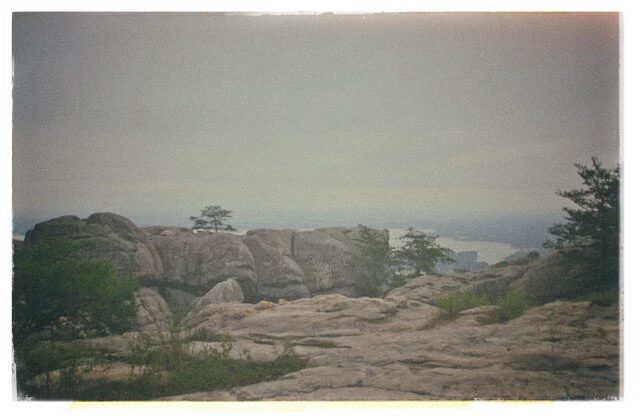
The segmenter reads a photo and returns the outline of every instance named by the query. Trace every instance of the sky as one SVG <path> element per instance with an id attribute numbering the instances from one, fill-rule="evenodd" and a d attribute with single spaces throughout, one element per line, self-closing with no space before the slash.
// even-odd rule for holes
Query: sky
<path id="1" fill-rule="evenodd" d="M 233 211 L 236 226 L 307 226 L 360 223 L 384 226 L 434 226 L 451 234 L 496 234 L 490 239 L 506 241 L 505 234 L 541 235 L 567 203 L 554 192 L 580 186 L 574 163 L 586 163 L 595 155 L 612 167 L 619 158 L 618 72 L 619 68 L 618 14 L 578 13 L 438 13 L 293 16 L 268 16 L 202 13 L 182 14 L 47 14 L 15 13 L 13 19 L 13 209 L 15 230 L 30 229 L 35 222 L 65 214 L 84 216 L 105 210 L 126 216 L 139 225 L 165 224 L 184 225 L 206 205 L 220 205 Z"/>

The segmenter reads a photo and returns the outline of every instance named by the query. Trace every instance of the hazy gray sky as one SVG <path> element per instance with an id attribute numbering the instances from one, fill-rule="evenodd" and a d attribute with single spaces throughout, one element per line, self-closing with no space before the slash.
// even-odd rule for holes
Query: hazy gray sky
<path id="1" fill-rule="evenodd" d="M 367 223 L 430 223 L 430 219 L 479 221 L 489 217 L 530 217 L 558 215 L 565 202 L 553 191 L 579 185 L 573 162 L 586 163 L 593 154 L 612 166 L 618 159 L 618 16 L 614 14 L 416 14 L 292 16 L 246 16 L 215 14 L 13 14 L 14 90 L 13 142 L 14 210 L 16 225 L 69 213 L 84 216 L 100 210 L 121 213 L 140 225 L 158 223 L 183 225 L 205 205 L 218 204 L 233 210 L 237 224 Z"/>

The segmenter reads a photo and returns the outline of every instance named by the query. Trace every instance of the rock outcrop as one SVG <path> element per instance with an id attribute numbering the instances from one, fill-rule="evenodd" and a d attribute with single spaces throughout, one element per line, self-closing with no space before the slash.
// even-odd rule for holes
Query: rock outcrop
<path id="1" fill-rule="evenodd" d="M 257 278 L 257 298 L 270 300 L 303 298 L 310 296 L 310 292 L 305 283 L 305 275 L 303 270 L 292 258 L 293 237 L 298 233 L 294 230 L 250 230 L 243 239 L 253 256 Z"/>
<path id="2" fill-rule="evenodd" d="M 453 290 L 468 289 L 492 294 L 509 289 L 524 276 L 537 260 L 533 259 L 531 264 L 513 264 L 478 272 L 459 273 L 445 276 L 425 276 L 414 279 L 382 298 L 350 298 L 339 294 L 323 295 L 289 301 L 282 299 L 276 303 L 264 300 L 256 304 L 227 302 L 234 299 L 236 280 L 228 280 L 215 287 L 210 296 L 225 303 L 201 302 L 180 322 L 180 334 L 189 344 L 187 350 L 195 352 L 212 347 L 221 348 L 221 334 L 229 334 L 233 340 L 232 357 L 243 358 L 247 353 L 256 361 L 272 360 L 282 353 L 286 344 L 291 344 L 298 355 L 307 360 L 309 367 L 276 379 L 223 391 L 200 392 L 165 398 L 171 400 L 454 400 L 489 399 L 552 400 L 575 399 L 613 399 L 620 395 L 619 334 L 618 306 L 601 306 L 587 302 L 556 301 L 530 309 L 521 316 L 505 323 L 484 325 L 480 323 L 495 306 L 482 306 L 462 311 L 457 319 L 443 320 L 435 304 L 438 297 Z M 129 334 L 74 342 L 105 348 L 115 356 L 124 356 L 139 334 Z M 282 249 L 283 256 L 288 252 L 285 245 Z"/>
<path id="3" fill-rule="evenodd" d="M 438 321 L 438 308 L 421 302 L 388 299 L 348 298 L 338 295 L 324 295 L 261 307 L 245 304 L 207 306 L 197 317 L 182 323 L 205 339 L 221 333 L 230 333 L 235 341 L 232 353 L 240 357 L 243 349 L 258 359 L 273 359 L 280 353 L 284 340 L 294 343 L 296 353 L 309 360 L 310 367 L 279 379 L 234 389 L 225 393 L 224 400 L 434 400 L 517 399 L 524 400 L 601 399 L 616 398 L 619 394 L 619 343 L 617 307 L 603 307 L 584 302 L 555 302 L 531 309 L 522 316 L 504 324 L 480 325 L 477 319 L 490 308 L 474 308 L 453 321 Z M 169 398 L 187 400 L 221 400 L 221 391 L 190 394 Z M 192 341 L 193 349 L 219 346 L 218 342 Z"/>
<path id="4" fill-rule="evenodd" d="M 142 229 L 158 252 L 163 266 L 162 282 L 167 285 L 172 286 L 199 296 L 206 293 L 217 284 L 228 279 L 234 279 L 239 283 L 245 296 L 250 298 L 255 295 L 257 283 L 252 254 L 243 242 L 241 237 L 227 233 L 194 233 L 191 229 L 175 227 L 163 227 L 155 226 Z"/>
<path id="5" fill-rule="evenodd" d="M 415 278 L 409 281 L 403 286 L 392 290 L 385 297 L 389 299 L 410 301 L 411 300 L 429 304 L 436 305 L 439 297 L 448 292 L 456 290 L 473 290 L 477 295 L 482 295 L 493 301 L 503 297 L 509 289 L 511 284 L 521 278 L 527 269 L 528 265 L 513 265 L 498 268 L 472 272 L 462 272 L 439 276 L 433 276 L 427 275 Z"/>
<path id="6" fill-rule="evenodd" d="M 137 317 L 135 325 L 136 330 L 142 332 L 160 332 L 169 330 L 173 317 L 168 304 L 158 292 L 150 288 L 142 288 L 135 292 L 135 299 L 137 307 Z"/>
<path id="7" fill-rule="evenodd" d="M 199 314 L 202 309 L 213 304 L 238 303 L 242 303 L 244 300 L 244 296 L 241 288 L 237 281 L 228 278 L 226 281 L 219 283 L 203 296 L 195 299 L 189 308 L 188 313 L 185 319 L 189 320 L 191 316 Z"/>
<path id="8" fill-rule="evenodd" d="M 529 264 L 526 271 L 521 278 L 509 285 L 511 289 L 521 291 L 525 293 L 538 304 L 542 304 L 553 300 L 571 297 L 574 294 L 579 293 L 582 289 L 579 285 L 579 277 L 583 269 L 567 262 L 559 252 L 555 252 L 550 255 L 535 260 Z"/>
<path id="9" fill-rule="evenodd" d="M 322 228 L 312 231 L 299 232 L 293 236 L 292 249 L 292 257 L 300 266 L 304 272 L 304 282 L 312 295 L 337 293 L 347 296 L 354 296 L 354 283 L 355 269 L 354 254 L 358 248 L 357 239 L 359 235 L 359 228 L 350 228 L 335 227 L 331 228 Z M 374 230 L 382 240 L 388 241 L 388 230 Z"/>
<path id="10" fill-rule="evenodd" d="M 354 255 L 358 247 L 359 230 L 355 228 L 323 228 L 312 231 L 280 230 L 250 230 L 244 237 L 229 233 L 195 232 L 187 228 L 159 226 L 138 228 L 129 220 L 116 214 L 96 213 L 84 220 L 74 216 L 65 216 L 40 223 L 27 233 L 24 244 L 34 244 L 47 239 L 58 238 L 86 241 L 90 244 L 80 253 L 83 259 L 112 262 L 121 278 L 137 277 L 144 286 L 154 287 L 168 303 L 175 318 L 179 319 L 188 313 L 193 300 L 208 293 L 216 284 L 231 279 L 236 280 L 241 287 L 245 302 L 289 300 L 308 297 L 318 294 L 340 293 L 349 296 L 354 295 Z M 382 240 L 388 241 L 388 232 L 373 230 Z"/>
<path id="11" fill-rule="evenodd" d="M 157 276 L 163 273 L 162 265 L 158 253 L 145 234 L 140 231 L 131 221 L 124 217 L 110 213 L 96 213 L 84 220 L 74 216 L 65 216 L 49 220 L 38 224 L 31 230 L 26 233 L 24 244 L 29 245 L 56 238 L 62 238 L 87 242 L 87 247 L 82 249 L 81 254 L 83 259 L 106 261 L 113 264 L 119 277 L 124 278 L 138 278 L 142 279 Z"/>

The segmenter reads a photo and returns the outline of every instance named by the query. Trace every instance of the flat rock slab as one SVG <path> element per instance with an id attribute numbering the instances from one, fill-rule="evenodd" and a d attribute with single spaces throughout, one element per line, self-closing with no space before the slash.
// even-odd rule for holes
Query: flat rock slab
<path id="1" fill-rule="evenodd" d="M 299 355 L 308 360 L 310 367 L 275 380 L 242 387 L 225 392 L 203 392 L 180 396 L 184 400 L 451 400 L 498 399 L 543 400 L 584 399 L 610 399 L 619 396 L 619 332 L 617 307 L 603 307 L 584 302 L 555 302 L 531 309 L 522 316 L 503 324 L 481 325 L 474 320 L 478 315 L 468 314 L 452 321 L 437 322 L 437 308 L 428 305 L 416 306 L 407 302 L 365 298 L 353 299 L 334 294 L 261 307 L 254 305 L 239 305 L 222 308 L 214 306 L 192 323 L 197 329 L 230 334 L 234 339 L 234 350 L 244 350 L 263 360 L 276 357 L 284 341 L 291 342 Z"/>

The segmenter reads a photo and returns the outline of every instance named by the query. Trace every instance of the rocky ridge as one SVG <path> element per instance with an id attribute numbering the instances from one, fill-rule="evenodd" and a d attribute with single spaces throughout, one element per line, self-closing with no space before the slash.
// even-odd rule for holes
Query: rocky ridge
<path id="1" fill-rule="evenodd" d="M 128 353 L 138 337 L 164 333 L 172 320 L 178 323 L 180 334 L 194 350 L 221 346 L 220 339 L 227 334 L 233 339 L 232 354 L 240 358 L 248 353 L 256 360 L 271 360 L 281 353 L 284 343 L 292 343 L 297 354 L 308 360 L 309 367 L 274 380 L 224 391 L 199 392 L 165 399 L 170 400 L 334 400 L 607 399 L 619 396 L 619 315 L 617 306 L 604 307 L 589 303 L 558 300 L 566 294 L 566 283 L 579 271 L 562 267 L 555 256 L 523 259 L 481 271 L 417 277 L 381 298 L 351 298 L 349 277 L 354 264 L 350 258 L 356 243 L 353 229 L 339 228 L 300 232 L 292 230 L 253 230 L 245 236 L 200 234 L 174 227 L 150 227 L 139 230 L 127 220 L 109 213 L 84 220 L 69 216 L 38 225 L 25 239 L 27 245 L 45 238 L 65 236 L 101 242 L 94 256 L 104 260 L 120 258 L 119 272 L 140 278 L 146 286 L 135 295 L 139 307 L 137 331 L 122 335 L 73 341 L 98 347 L 115 357 Z M 473 308 L 462 312 L 455 320 L 443 321 L 436 303 L 439 296 L 462 288 L 496 299 L 513 289 L 524 290 L 540 303 L 520 317 L 502 324 L 481 325 L 478 320 L 492 307 Z M 183 297 L 184 313 L 177 315 L 167 291 L 171 290 Z M 247 295 L 267 300 L 245 304 Z M 125 363 L 112 367 L 126 369 Z M 127 374 L 116 370 L 108 374 Z M 380 231 L 380 239 L 389 235 Z"/>

